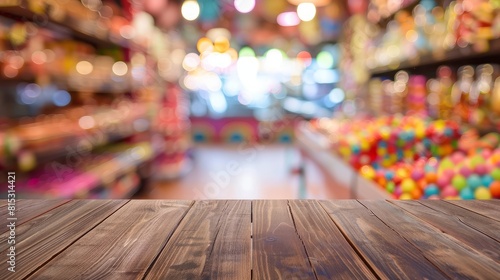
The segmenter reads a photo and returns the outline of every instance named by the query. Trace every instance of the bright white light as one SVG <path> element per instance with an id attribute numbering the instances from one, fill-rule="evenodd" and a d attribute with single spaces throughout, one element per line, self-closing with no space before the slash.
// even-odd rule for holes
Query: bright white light
<path id="1" fill-rule="evenodd" d="M 126 63 L 122 61 L 118 61 L 113 64 L 112 69 L 113 73 L 118 76 L 124 76 L 128 71 L 128 67 Z"/>
<path id="2" fill-rule="evenodd" d="M 249 84 L 255 81 L 256 80 L 259 69 L 259 62 L 257 58 L 253 57 L 240 57 L 237 62 L 237 68 L 238 76 L 240 80 L 243 84 Z"/>
<path id="3" fill-rule="evenodd" d="M 329 99 L 332 103 L 337 104 L 343 101 L 345 97 L 345 94 L 343 90 L 339 88 L 335 88 L 333 89 L 332 89 L 328 96 Z"/>
<path id="4" fill-rule="evenodd" d="M 297 6 L 297 13 L 299 18 L 303 21 L 306 21 L 304 22 L 310 21 L 315 17 L 316 13 L 316 8 L 314 4 L 310 3 L 302 3 Z"/>
<path id="5" fill-rule="evenodd" d="M 79 126 L 83 129 L 89 129 L 94 127 L 95 125 L 95 121 L 93 117 L 91 116 L 84 116 L 79 119 Z"/>
<path id="6" fill-rule="evenodd" d="M 217 66 L 221 68 L 226 68 L 230 66 L 232 62 L 231 56 L 229 54 L 225 53 L 222 53 L 218 54 Z"/>
<path id="7" fill-rule="evenodd" d="M 316 106 L 313 102 L 309 101 L 305 101 L 307 102 L 303 102 L 300 109 L 303 114 L 310 115 L 314 114 L 314 113 L 316 110 Z"/>
<path id="8" fill-rule="evenodd" d="M 203 79 L 204 88 L 209 91 L 215 92 L 216 91 L 220 91 L 222 87 L 222 82 L 219 76 L 216 74 L 212 72 L 210 72 L 206 74 Z"/>
<path id="9" fill-rule="evenodd" d="M 90 74 L 93 70 L 93 66 L 90 62 L 86 61 L 81 61 L 76 64 L 76 70 L 79 74 L 86 75 Z"/>
<path id="10" fill-rule="evenodd" d="M 194 53 L 190 53 L 185 56 L 183 61 L 182 64 L 183 68 L 187 71 L 191 71 L 195 70 L 198 66 L 200 62 L 200 59 L 198 55 Z"/>
<path id="11" fill-rule="evenodd" d="M 284 100 L 283 107 L 287 110 L 291 112 L 297 112 L 300 110 L 302 103 L 301 101 L 295 98 L 289 97 Z"/>
<path id="12" fill-rule="evenodd" d="M 200 12 L 200 8 L 198 2 L 195 0 L 187 0 L 182 4 L 181 11 L 182 15 L 186 20 L 191 21 L 195 20 L 199 16 Z"/>
<path id="13" fill-rule="evenodd" d="M 265 57 L 268 63 L 272 65 L 279 66 L 283 61 L 283 55 L 281 51 L 277 49 L 271 49 L 266 53 Z"/>
<path id="14" fill-rule="evenodd" d="M 237 96 L 240 90 L 240 84 L 237 79 L 238 78 L 232 78 L 232 77 L 225 80 L 223 87 L 223 92 L 228 96 Z"/>
<path id="15" fill-rule="evenodd" d="M 183 82 L 185 87 L 190 90 L 195 90 L 197 89 L 197 85 L 195 77 L 193 75 L 189 75 L 189 74 L 184 77 Z"/>
<path id="16" fill-rule="evenodd" d="M 296 12 L 286 12 L 279 14 L 277 17 L 277 23 L 282 26 L 295 26 L 299 24 L 300 22 L 300 20 Z"/>
<path id="17" fill-rule="evenodd" d="M 217 92 L 211 92 L 209 96 L 209 99 L 212 110 L 217 113 L 221 114 L 225 112 L 227 112 L 226 111 L 228 107 L 227 102 L 224 96 L 220 91 L 215 91 Z"/>
<path id="18" fill-rule="evenodd" d="M 310 83 L 312 84 L 306 83 L 305 85 L 304 83 L 302 89 L 304 97 L 308 99 L 313 99 L 317 96 L 318 92 L 318 85 L 315 83 Z"/>
<path id="19" fill-rule="evenodd" d="M 248 13 L 254 9 L 255 5 L 255 0 L 235 0 L 234 3 L 236 10 L 242 13 Z"/>
<path id="20" fill-rule="evenodd" d="M 314 81 L 319 84 L 329 84 L 336 83 L 339 81 L 339 77 L 338 73 L 334 70 L 330 69 L 318 69 L 314 74 Z"/>

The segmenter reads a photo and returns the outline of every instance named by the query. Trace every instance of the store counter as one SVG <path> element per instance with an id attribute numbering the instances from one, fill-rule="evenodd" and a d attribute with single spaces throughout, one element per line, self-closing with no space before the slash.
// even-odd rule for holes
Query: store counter
<path id="1" fill-rule="evenodd" d="M 499 259 L 500 237 L 500 201 L 371 201 L 339 200 L 335 201 L 291 200 L 170 201 L 166 200 L 20 200 L 15 204 L 16 212 L 2 211 L 2 219 L 9 226 L 3 226 L 0 245 L 2 252 L 7 252 L 0 263 L 0 279 L 260 279 L 496 279 L 500 273 Z M 0 206 L 8 208 L 6 200 Z M 8 240 L 15 240 L 15 244 L 9 245 Z"/>
<path id="2" fill-rule="evenodd" d="M 392 197 L 389 194 L 380 188 L 374 183 L 365 179 L 355 170 L 332 152 L 330 148 L 328 139 L 324 135 L 312 131 L 309 127 L 309 123 L 303 122 L 298 125 L 295 131 L 296 142 L 303 151 L 327 171 L 332 180 L 336 182 L 339 186 L 350 189 L 351 198 L 358 199 L 389 199 Z"/>

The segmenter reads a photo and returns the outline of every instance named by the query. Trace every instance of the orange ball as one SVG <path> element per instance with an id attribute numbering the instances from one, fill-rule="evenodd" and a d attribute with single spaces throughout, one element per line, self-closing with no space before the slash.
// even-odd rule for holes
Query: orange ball
<path id="1" fill-rule="evenodd" d="M 428 184 L 426 179 L 424 178 L 421 179 L 417 181 L 417 185 L 421 191 L 422 190 L 425 189 L 425 188 Z"/>
<path id="2" fill-rule="evenodd" d="M 415 199 L 420 199 L 422 196 L 422 190 L 420 188 L 417 188 L 413 189 L 410 193 L 412 198 Z"/>
<path id="3" fill-rule="evenodd" d="M 435 183 L 437 180 L 437 174 L 433 172 L 429 172 L 425 174 L 425 178 L 428 183 Z"/>
<path id="4" fill-rule="evenodd" d="M 494 181 L 489 187 L 489 189 L 492 195 L 492 197 L 496 198 L 500 198 L 500 181 Z"/>

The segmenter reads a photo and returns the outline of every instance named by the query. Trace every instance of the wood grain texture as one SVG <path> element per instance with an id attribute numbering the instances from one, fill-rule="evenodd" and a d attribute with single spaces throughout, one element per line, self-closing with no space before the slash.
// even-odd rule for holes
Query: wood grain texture
<path id="1" fill-rule="evenodd" d="M 147 269 L 161 250 L 191 205 L 192 201 L 144 200 L 132 200 L 87 234 L 81 238 L 31 276 L 30 279 L 56 279 L 62 275 L 67 279 L 142 279 Z"/>
<path id="2" fill-rule="evenodd" d="M 289 204 L 297 232 L 302 240 L 308 256 L 316 275 L 318 279 L 377 279 L 357 254 L 318 202 L 313 200 L 291 200 Z"/>
<path id="3" fill-rule="evenodd" d="M 236 279 L 248 279 L 251 271 L 248 255 L 250 248 L 250 232 L 248 228 L 236 220 L 238 216 L 242 219 L 242 223 L 250 223 L 250 217 L 242 211 L 250 206 L 242 201 L 196 201 L 180 224 L 159 256 L 152 266 L 147 274 L 146 279 L 199 279 L 203 275 L 209 278 L 211 274 L 221 278 Z M 229 252 L 234 260 L 224 265 L 225 256 L 214 256 L 215 250 Z M 230 276 L 223 276 L 224 272 L 230 273 Z M 233 240 L 222 240 L 224 236 Z M 237 236 L 237 234 L 244 234 L 247 236 Z M 243 242 L 237 245 L 237 240 Z"/>
<path id="4" fill-rule="evenodd" d="M 487 217 L 495 220 L 500 221 L 500 200 L 489 200 L 485 201 L 473 200 L 463 200 L 461 201 L 447 200 L 443 202 L 451 203 L 455 205 L 477 213 Z"/>
<path id="5" fill-rule="evenodd" d="M 295 228 L 288 205 L 287 201 L 279 200 L 267 201 L 255 201 L 252 203 L 253 221 L 253 275 L 255 279 L 314 279 L 315 275 L 301 240 Z"/>
<path id="6" fill-rule="evenodd" d="M 38 200 L 16 200 L 16 213 L 15 217 L 17 218 L 16 225 L 19 226 L 24 223 L 40 215 L 68 202 L 70 200 L 62 200 L 58 199 L 52 200 L 44 200 L 40 199 Z M 0 229 L 0 234 L 8 231 L 8 229 L 3 223 L 6 223 L 8 215 L 7 207 L 7 203 L 1 208 L 3 208 L 0 215 L 0 219 L 2 222 L 2 225 Z"/>
<path id="7" fill-rule="evenodd" d="M 500 243 L 470 227 L 463 224 L 459 218 L 445 215 L 441 212 L 428 207 L 416 201 L 410 201 L 394 200 L 389 202 L 399 207 L 423 221 L 433 226 L 443 233 L 452 237 L 464 244 L 472 248 L 497 262 L 500 262 Z"/>
<path id="8" fill-rule="evenodd" d="M 73 200 L 39 216 L 16 228 L 16 272 L 7 274 L 1 278 L 4 280 L 11 279 L 21 279 L 27 276 L 63 250 L 91 230 L 128 201 L 124 200 Z M 0 251 L 6 252 L 8 245 L 6 241 L 9 233 L 5 233 L 0 236 Z M 8 262 L 0 262 L 0 274 L 7 271 Z"/>
<path id="9" fill-rule="evenodd" d="M 353 200 L 340 200 L 338 201 L 321 201 L 320 203 L 329 214 L 346 237 L 380 278 L 385 279 L 442 279 L 446 277 L 442 272 L 426 259 L 422 253 L 393 230 L 385 225 L 379 218 L 357 201 Z"/>
<path id="10" fill-rule="evenodd" d="M 428 260 L 450 277 L 454 279 L 495 279 L 500 273 L 500 266 L 493 260 L 479 253 L 472 248 L 463 244 L 458 240 L 448 235 L 441 234 L 440 230 L 408 214 L 401 209 L 385 201 L 361 201 L 361 203 L 370 210 L 388 226 L 409 242 Z"/>
<path id="11" fill-rule="evenodd" d="M 251 201 L 230 201 L 227 208 L 219 229 L 210 255 L 205 264 L 202 274 L 202 279 L 237 279 L 242 280 L 251 279 L 251 272 L 252 268 L 251 259 Z"/>
<path id="12" fill-rule="evenodd" d="M 463 224 L 472 228 L 500 242 L 500 223 L 495 220 L 477 213 L 470 211 L 462 207 L 460 207 L 450 203 L 445 203 L 442 201 L 421 201 L 421 203 L 431 208 L 444 213 L 450 216 L 460 220 Z"/>

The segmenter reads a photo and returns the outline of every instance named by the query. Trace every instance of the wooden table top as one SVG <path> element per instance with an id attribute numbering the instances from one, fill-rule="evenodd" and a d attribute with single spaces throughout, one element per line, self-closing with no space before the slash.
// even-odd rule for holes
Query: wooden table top
<path id="1" fill-rule="evenodd" d="M 0 246 L 4 260 L 0 261 L 0 279 L 271 279 L 497 279 L 500 274 L 500 201 L 365 201 L 347 200 L 327 201 L 305 200 L 232 200 L 194 201 L 150 200 L 22 200 L 17 202 L 16 245 L 16 273 L 9 272 L 5 254 L 10 246 L 7 242 L 10 230 L 5 226 L 1 227 Z M 7 224 L 7 212 L 1 211 L 2 222 Z M 1 202 L 0 207 L 6 208 L 6 202 Z"/>

